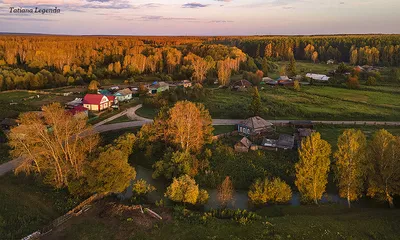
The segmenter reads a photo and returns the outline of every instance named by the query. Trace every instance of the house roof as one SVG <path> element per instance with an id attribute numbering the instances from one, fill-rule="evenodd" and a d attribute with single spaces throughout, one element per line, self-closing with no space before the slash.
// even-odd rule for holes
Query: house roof
<path id="1" fill-rule="evenodd" d="M 166 87 L 170 85 L 169 84 L 164 82 L 153 82 L 149 87 L 149 89 L 157 89 L 162 87 Z"/>
<path id="2" fill-rule="evenodd" d="M 272 78 L 268 77 L 263 77 L 262 80 L 263 82 L 267 82 L 274 81 Z"/>
<path id="3" fill-rule="evenodd" d="M 315 80 L 322 81 L 328 81 L 330 78 L 327 76 L 322 74 L 318 74 L 308 73 L 307 72 L 306 77 L 308 77 Z"/>
<path id="4" fill-rule="evenodd" d="M 282 80 L 286 80 L 286 81 L 291 79 L 287 76 L 280 76 L 277 80 L 277 81 Z"/>
<path id="5" fill-rule="evenodd" d="M 116 93 L 119 94 L 123 96 L 128 96 L 126 95 L 132 94 L 132 91 L 128 88 L 124 88 L 126 89 L 120 90 Z"/>
<path id="6" fill-rule="evenodd" d="M 69 110 L 68 112 L 72 114 L 73 115 L 79 114 L 79 113 L 87 111 L 88 109 L 82 106 L 75 106 L 74 108 Z"/>
<path id="7" fill-rule="evenodd" d="M 257 130 L 257 129 L 261 129 L 266 128 L 273 126 L 273 124 L 269 122 L 258 116 L 254 116 L 256 117 L 249 118 L 240 123 L 243 125 L 249 128 Z"/>
<path id="8" fill-rule="evenodd" d="M 112 93 L 108 90 L 102 89 L 104 90 L 98 90 L 98 92 L 99 94 L 109 96 L 107 95 L 112 95 Z"/>
<path id="9" fill-rule="evenodd" d="M 100 104 L 102 99 L 103 99 L 104 95 L 100 94 L 86 94 L 83 100 L 83 104 L 96 104 L 96 105 Z M 109 97 L 111 96 L 106 96 Z"/>
<path id="10" fill-rule="evenodd" d="M 252 143 L 248 138 L 244 137 L 240 140 L 240 142 L 241 144 L 248 148 L 250 148 L 252 144 Z"/>
<path id="11" fill-rule="evenodd" d="M 252 85 L 249 81 L 245 80 L 240 80 L 238 81 L 237 81 L 234 83 L 233 84 L 234 87 L 252 87 Z"/>
<path id="12" fill-rule="evenodd" d="M 296 131 L 298 131 L 300 137 L 304 137 L 311 136 L 311 135 L 314 131 L 312 129 L 306 128 L 300 128 Z"/>
<path id="13" fill-rule="evenodd" d="M 115 96 L 105 96 L 107 97 L 109 101 L 114 101 L 115 100 Z"/>
<path id="14" fill-rule="evenodd" d="M 294 147 L 294 136 L 285 134 L 281 134 L 279 137 L 279 138 L 276 145 L 280 148 L 288 148 L 290 149 Z"/>

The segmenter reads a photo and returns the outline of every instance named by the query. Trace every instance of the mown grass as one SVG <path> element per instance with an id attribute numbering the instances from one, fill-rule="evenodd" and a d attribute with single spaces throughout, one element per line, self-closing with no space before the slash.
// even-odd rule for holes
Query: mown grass
<path id="1" fill-rule="evenodd" d="M 280 88 L 266 88 L 260 92 L 262 105 L 260 115 L 267 119 L 299 119 L 322 120 L 358 120 L 395 121 L 400 119 L 400 95 L 385 93 L 378 93 L 374 91 L 363 91 L 331 87 L 324 87 L 304 86 L 300 92 L 293 91 L 292 89 Z M 234 92 L 227 89 L 217 89 L 203 102 L 213 118 L 221 118 L 244 119 L 252 115 L 249 109 L 250 102 L 252 97 L 250 92 Z"/>
<path id="2" fill-rule="evenodd" d="M 73 198 L 64 191 L 57 191 L 50 187 L 46 186 L 39 180 L 32 177 L 28 177 L 23 174 L 16 176 L 12 173 L 10 173 L 0 177 L 0 239 L 19 239 L 35 231 L 40 229 L 75 206 L 80 201 Z"/>
<path id="3" fill-rule="evenodd" d="M 159 109 L 148 106 L 143 106 L 143 107 L 137 110 L 136 113 L 137 115 L 145 118 L 152 119 L 157 116 Z"/>

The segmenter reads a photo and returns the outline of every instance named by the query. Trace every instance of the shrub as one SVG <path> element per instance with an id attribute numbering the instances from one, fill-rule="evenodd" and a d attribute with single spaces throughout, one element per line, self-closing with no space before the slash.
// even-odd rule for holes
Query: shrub
<path id="1" fill-rule="evenodd" d="M 376 84 L 376 78 L 371 76 L 369 77 L 368 78 L 368 79 L 366 83 L 366 85 L 371 86 L 375 86 Z"/>
<path id="2" fill-rule="evenodd" d="M 292 197 L 292 193 L 289 185 L 288 185 L 283 181 L 278 178 L 276 178 L 271 181 L 267 178 L 263 179 L 265 180 L 258 179 L 252 184 L 248 193 L 250 200 L 255 204 L 277 203 L 285 203 L 289 201 Z"/>
<path id="3" fill-rule="evenodd" d="M 358 89 L 360 86 L 359 81 L 357 76 L 349 76 L 347 83 L 346 83 L 348 88 L 353 89 Z"/>

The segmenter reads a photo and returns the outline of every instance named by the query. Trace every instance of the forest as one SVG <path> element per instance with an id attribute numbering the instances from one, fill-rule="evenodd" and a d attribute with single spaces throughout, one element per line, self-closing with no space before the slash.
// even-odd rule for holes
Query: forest
<path id="1" fill-rule="evenodd" d="M 123 37 L 87 36 L 83 37 L 73 36 L 24 36 L 2 35 L 0 39 L 0 90 L 27 89 L 38 89 L 71 85 L 80 85 L 88 83 L 92 80 L 117 78 L 126 80 L 131 82 L 140 79 L 144 75 L 156 76 L 161 80 L 166 81 L 190 79 L 197 82 L 212 81 L 218 79 L 221 85 L 226 85 L 229 81 L 231 76 L 237 73 L 262 71 L 266 77 L 270 69 L 276 67 L 275 62 L 293 59 L 298 60 L 304 60 L 317 63 L 333 60 L 338 63 L 343 62 L 355 65 L 400 66 L 400 35 L 349 35 L 327 36 L 290 36 L 214 37 Z"/>

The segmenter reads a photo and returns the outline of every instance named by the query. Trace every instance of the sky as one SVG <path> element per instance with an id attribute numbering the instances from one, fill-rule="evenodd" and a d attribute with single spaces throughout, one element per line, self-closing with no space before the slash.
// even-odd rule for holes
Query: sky
<path id="1" fill-rule="evenodd" d="M 177 35 L 181 36 L 218 35 L 294 35 L 388 33 L 400 33 L 400 16 L 397 12 L 400 7 L 400 0 L 202 0 L 152 0 L 148 1 L 140 0 L 0 0 L 0 32 L 61 34 L 74 35 Z M 10 13 L 10 7 L 29 9 L 52 9 L 56 7 L 62 11 L 58 13 Z"/>

